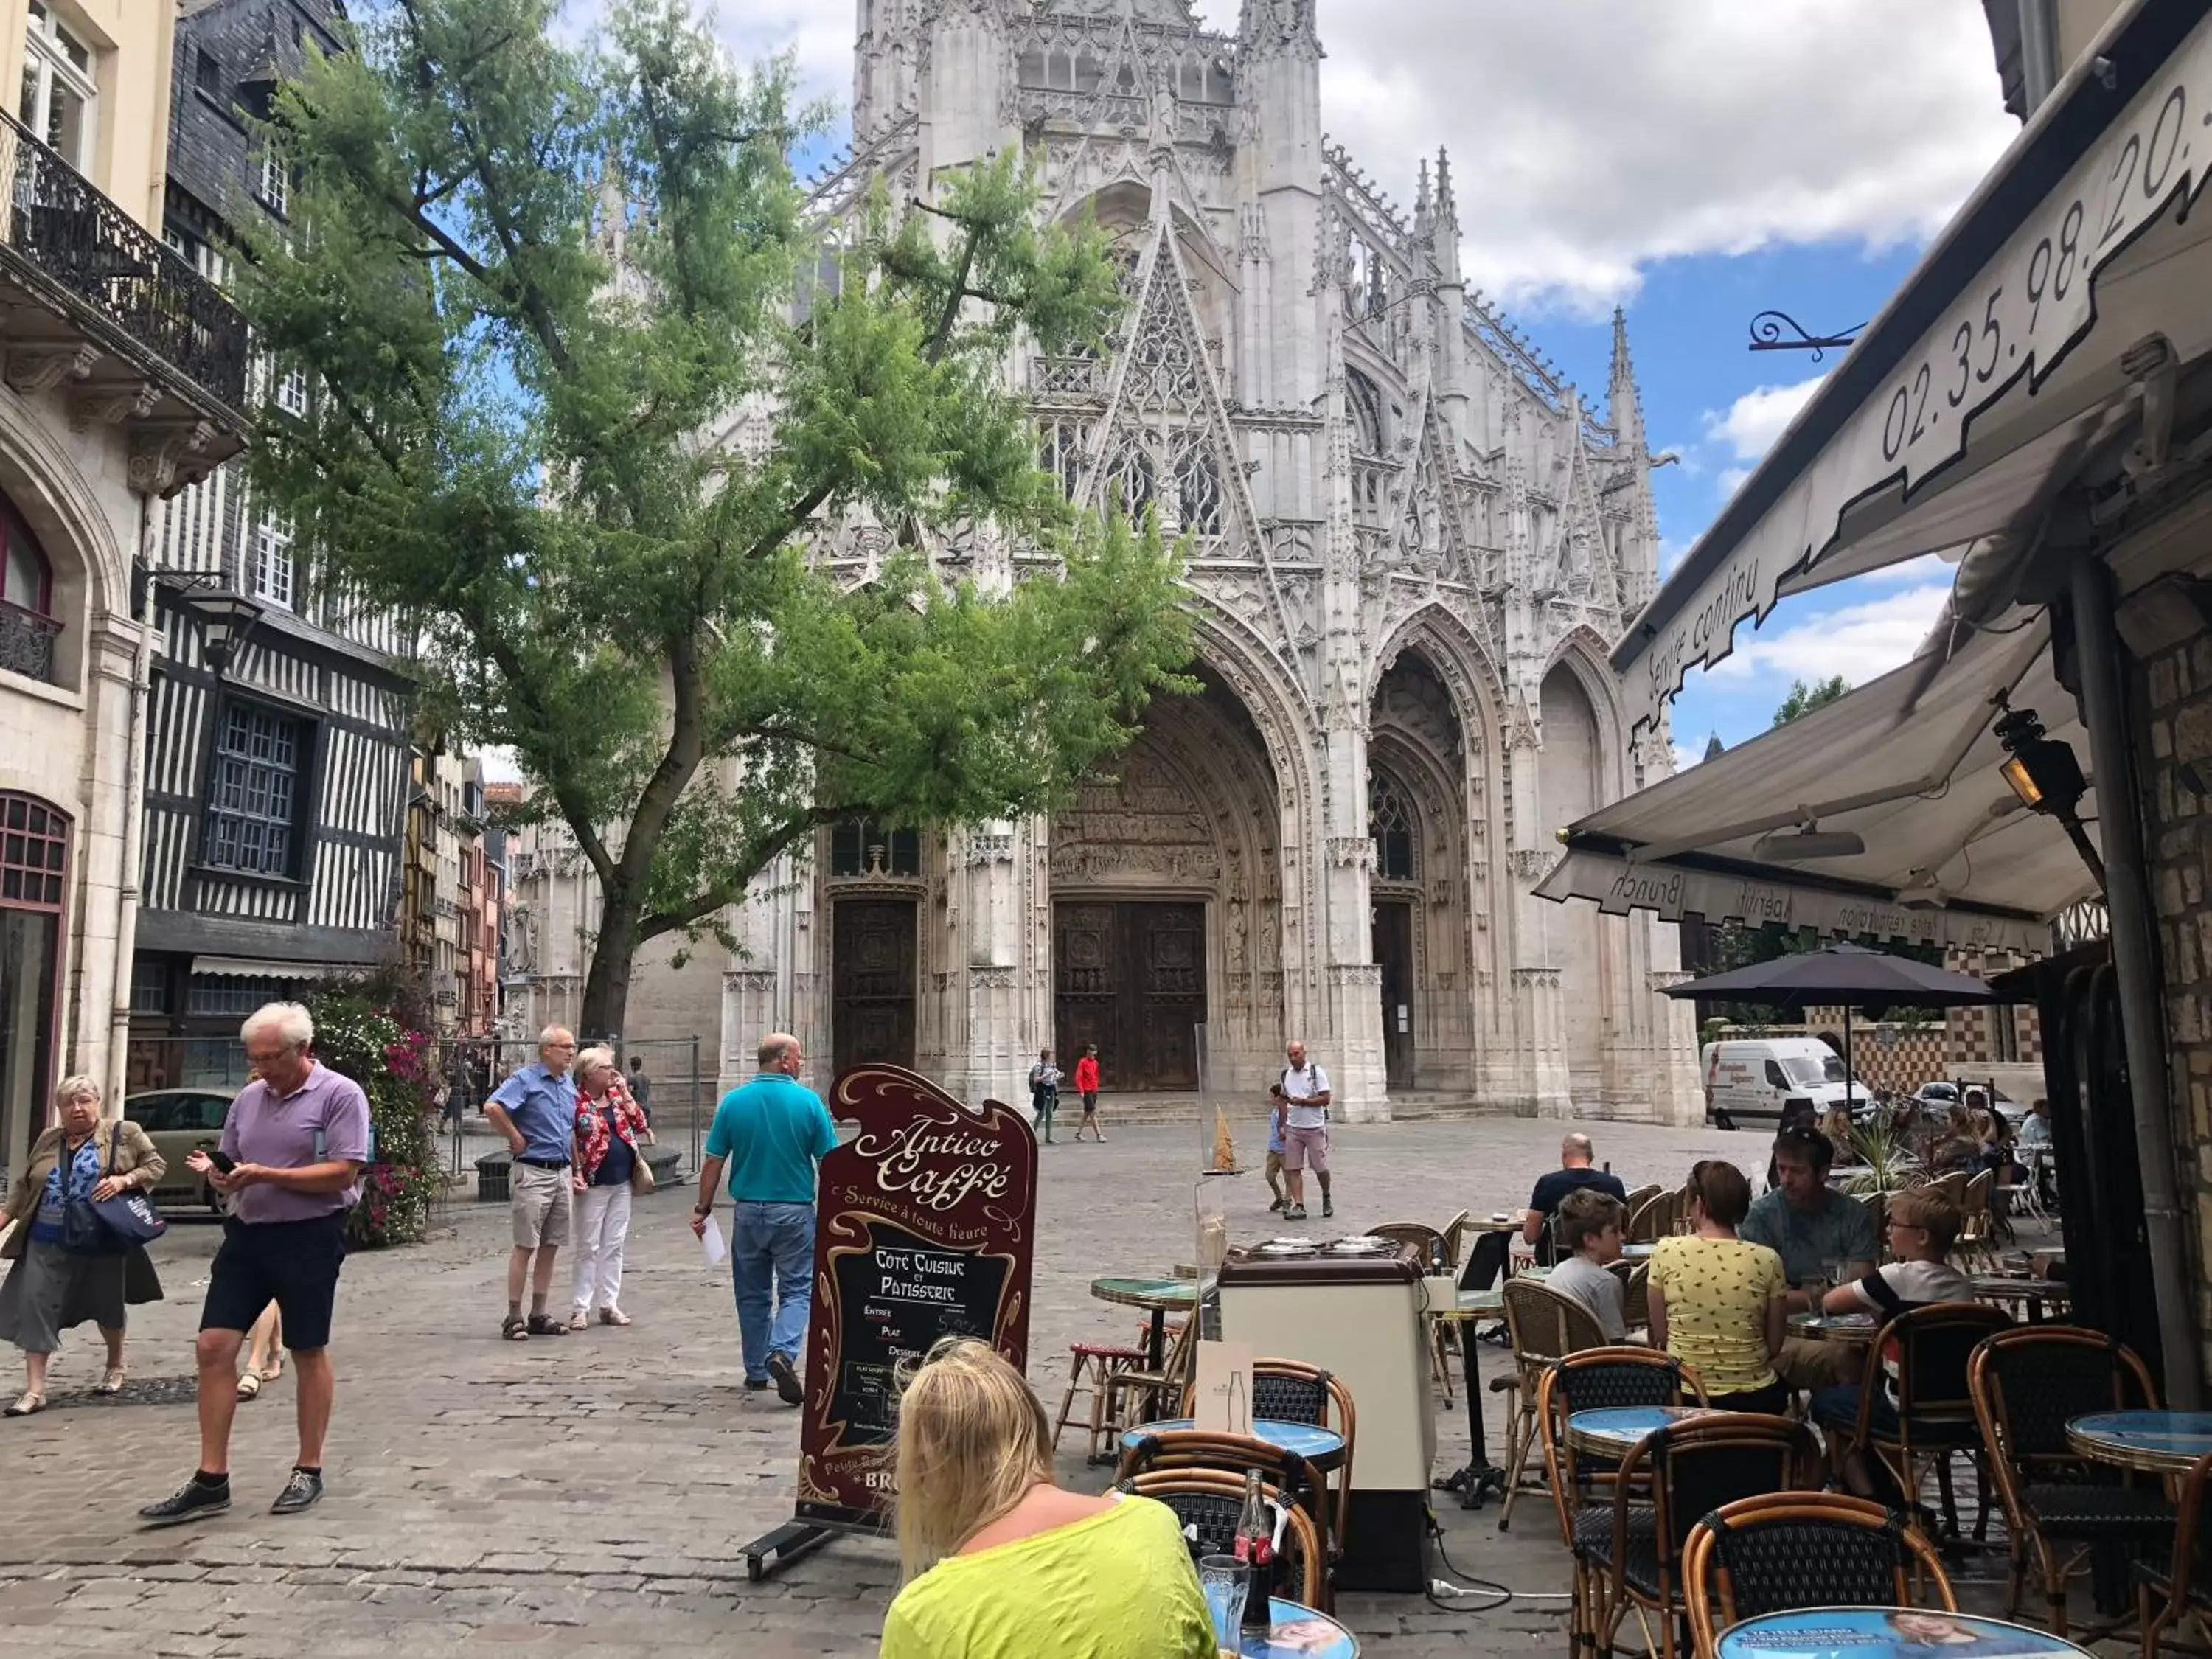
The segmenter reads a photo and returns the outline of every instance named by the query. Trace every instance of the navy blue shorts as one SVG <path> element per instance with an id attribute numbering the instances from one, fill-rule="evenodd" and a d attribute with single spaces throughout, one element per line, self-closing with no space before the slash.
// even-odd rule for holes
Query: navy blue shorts
<path id="1" fill-rule="evenodd" d="M 226 1218 L 223 1242 L 214 1260 L 199 1328 L 247 1332 L 272 1301 L 281 1312 L 283 1346 L 293 1351 L 319 1351 L 328 1345 L 337 1284 L 346 1250 L 344 1212 L 304 1219 L 252 1224 Z"/>

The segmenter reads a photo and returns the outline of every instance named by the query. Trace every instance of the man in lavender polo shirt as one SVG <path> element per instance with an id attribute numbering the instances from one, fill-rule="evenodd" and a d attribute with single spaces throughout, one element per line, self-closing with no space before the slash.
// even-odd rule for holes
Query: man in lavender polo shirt
<path id="1" fill-rule="evenodd" d="M 313 1024 L 305 1008 L 275 1002 L 251 1015 L 241 1029 L 246 1058 L 255 1075 L 229 1108 L 220 1142 L 220 1161 L 196 1151 L 186 1162 L 231 1201 L 222 1243 L 214 1260 L 196 1346 L 200 1458 L 194 1477 L 171 1497 L 139 1510 L 149 1525 L 172 1525 L 228 1509 L 228 1441 L 237 1397 L 239 1354 L 246 1334 L 271 1301 L 279 1310 L 296 1378 L 299 1456 L 271 1513 L 290 1515 L 311 1507 L 321 1497 L 323 1444 L 334 1400 L 334 1375 L 327 1349 L 336 1287 L 345 1249 L 345 1214 L 358 1197 L 362 1169 L 370 1158 L 370 1110 L 361 1086 L 312 1058 Z"/>

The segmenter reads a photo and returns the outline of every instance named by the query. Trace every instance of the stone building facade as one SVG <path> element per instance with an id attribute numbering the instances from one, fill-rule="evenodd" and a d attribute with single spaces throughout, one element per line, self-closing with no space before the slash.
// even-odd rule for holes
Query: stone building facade
<path id="1" fill-rule="evenodd" d="M 1013 1098 L 1037 1049 L 1098 1042 L 1108 1090 L 1262 1092 L 1292 1036 L 1325 1061 L 1346 1115 L 1379 1118 L 1410 1095 L 1528 1113 L 1692 1120 L 1699 1109 L 1690 1016 L 1657 994 L 1678 970 L 1671 927 L 1545 904 L 1529 891 L 1556 856 L 1555 830 L 1668 768 L 1667 738 L 1629 743 L 1606 649 L 1654 586 L 1658 544 L 1644 421 L 1623 325 L 1602 401 L 1587 399 L 1462 278 L 1458 210 L 1449 158 L 1425 164 L 1413 210 L 1397 208 L 1324 133 L 1313 0 L 1246 0 L 1236 34 L 1208 33 L 1178 0 L 862 0 L 855 58 L 854 149 L 818 183 L 812 206 L 830 228 L 880 179 L 893 203 L 928 197 L 947 169 L 1017 149 L 1040 171 L 1051 216 L 1092 216 L 1113 239 L 1132 301 L 1121 334 L 1103 355 L 1008 362 L 1034 404 L 1044 460 L 1079 501 L 1157 507 L 1167 528 L 1193 538 L 1188 588 L 1203 691 L 1155 705 L 1140 737 L 1055 819 L 921 836 L 865 823 L 825 829 L 811 861 L 786 861 L 732 919 L 736 957 L 710 947 L 680 973 L 720 972 L 723 1073 L 742 1075 L 762 1030 L 793 1028 L 821 1073 L 866 1058 L 911 1062 L 964 1096 Z M 1026 550 L 975 537 L 933 550 L 949 572 L 1003 586 L 1039 564 Z M 876 526 L 848 524 L 826 545 L 842 575 L 866 580 L 889 539 Z"/>

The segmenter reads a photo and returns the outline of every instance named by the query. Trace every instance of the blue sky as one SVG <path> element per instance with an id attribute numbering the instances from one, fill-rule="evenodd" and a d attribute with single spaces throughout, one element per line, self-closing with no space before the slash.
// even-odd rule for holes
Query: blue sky
<path id="1" fill-rule="evenodd" d="M 1590 395 L 1602 394 L 1614 304 L 1626 306 L 1653 446 L 1682 458 L 1656 476 L 1662 528 L 1671 557 L 1690 546 L 1832 363 L 1745 350 L 1750 317 L 1775 307 L 1815 329 L 1842 329 L 1870 318 L 2018 129 L 2002 109 L 1980 0 L 1318 0 L 1324 127 L 1402 204 L 1411 203 L 1419 161 L 1448 145 L 1454 159 L 1467 270 Z M 1712 732 L 1731 744 L 1765 729 L 1794 678 L 1872 678 L 1912 653 L 1948 589 L 1948 571 L 1919 564 L 1786 601 L 1757 633 L 1741 629 L 1734 657 L 1686 686 L 1674 720 L 1678 755 L 1694 757 Z M 739 56 L 791 50 L 808 91 L 849 96 L 854 0 L 723 0 L 719 27 Z M 1233 31 L 1243 0 L 1188 0 L 1207 26 Z M 1079 0 L 1084 9 L 1157 11 L 1180 0 Z"/>

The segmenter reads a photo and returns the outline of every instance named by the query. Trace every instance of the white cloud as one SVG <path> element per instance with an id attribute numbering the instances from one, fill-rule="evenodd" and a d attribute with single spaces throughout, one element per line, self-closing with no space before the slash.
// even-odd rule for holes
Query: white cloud
<path id="1" fill-rule="evenodd" d="M 1470 279 L 1511 303 L 1549 302 L 1586 312 L 1632 295 L 1647 263 L 1675 255 L 1741 253 L 1779 244 L 1838 240 L 1880 247 L 1928 236 L 1942 225 L 2019 129 L 2003 111 L 1981 5 L 1971 0 L 1322 0 L 1324 125 L 1406 201 L 1418 156 L 1451 147 Z M 1234 4 L 1211 0 L 1205 9 L 1216 26 L 1233 25 Z"/>
<path id="2" fill-rule="evenodd" d="M 1738 398 L 1726 411 L 1708 411 L 1705 417 L 1707 441 L 1727 444 L 1737 462 L 1753 464 L 1762 459 L 1826 380 L 1824 375 L 1783 386 L 1762 386 Z M 1733 476 L 1740 481 L 1746 471 L 1738 469 Z"/>
<path id="3" fill-rule="evenodd" d="M 1705 746 L 1698 744 L 1686 744 L 1678 740 L 1671 744 L 1675 773 L 1679 774 L 1702 762 Z"/>
<path id="4" fill-rule="evenodd" d="M 1911 659 L 1929 635 L 1951 590 L 1948 579 L 1893 592 L 1881 592 L 1814 613 L 1802 597 L 1787 625 L 1776 633 L 1740 631 L 1734 652 L 1708 671 L 1716 678 L 1763 680 L 1784 685 L 1795 679 L 1820 680 L 1839 675 L 1854 686 L 1873 679 Z M 1780 612 L 1766 624 L 1771 629 Z"/>

